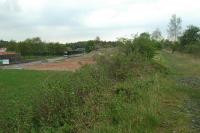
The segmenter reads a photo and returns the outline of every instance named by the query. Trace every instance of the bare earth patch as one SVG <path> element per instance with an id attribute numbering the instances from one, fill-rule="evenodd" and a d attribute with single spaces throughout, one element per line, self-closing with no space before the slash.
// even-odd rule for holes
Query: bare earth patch
<path id="1" fill-rule="evenodd" d="M 87 57 L 75 57 L 67 59 L 66 59 L 56 62 L 52 63 L 48 63 L 34 64 L 29 64 L 24 66 L 24 69 L 31 70 L 48 70 L 65 71 L 74 71 L 78 69 L 79 69 L 85 65 L 89 64 L 93 64 L 96 62 L 90 57 L 91 58 Z"/>

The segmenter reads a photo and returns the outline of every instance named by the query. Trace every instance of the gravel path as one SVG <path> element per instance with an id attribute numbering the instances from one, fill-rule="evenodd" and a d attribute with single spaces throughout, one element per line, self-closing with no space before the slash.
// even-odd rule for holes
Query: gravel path
<path id="1" fill-rule="evenodd" d="M 196 94 L 200 92 L 200 77 L 182 77 L 178 79 L 178 82 L 184 86 L 188 87 L 190 89 L 195 92 L 190 94 L 190 99 L 187 100 L 185 104 L 185 111 L 187 115 L 191 120 L 191 126 L 190 124 L 191 129 L 191 133 L 200 133 L 200 98 L 198 94 Z"/>

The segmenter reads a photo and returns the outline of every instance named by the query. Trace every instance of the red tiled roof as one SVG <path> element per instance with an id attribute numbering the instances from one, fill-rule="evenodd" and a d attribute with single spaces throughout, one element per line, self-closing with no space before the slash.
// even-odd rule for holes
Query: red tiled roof
<path id="1" fill-rule="evenodd" d="M 16 55 L 16 53 L 14 52 L 0 52 L 0 55 Z"/>

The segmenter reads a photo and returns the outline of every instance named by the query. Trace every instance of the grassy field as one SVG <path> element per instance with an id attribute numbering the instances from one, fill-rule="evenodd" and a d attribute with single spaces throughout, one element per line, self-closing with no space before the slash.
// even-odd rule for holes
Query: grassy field
<path id="1" fill-rule="evenodd" d="M 62 77 L 67 72 L 56 72 L 50 71 L 52 72 L 44 71 L 38 71 L 18 70 L 0 70 L 0 119 L 0 123 L 6 120 L 11 122 L 15 121 L 16 116 L 21 108 L 31 108 L 33 100 L 37 98 L 43 88 L 43 87 L 47 81 L 50 82 L 55 80 L 61 76 Z"/>
<path id="2" fill-rule="evenodd" d="M 173 132 L 182 133 L 189 133 L 187 132 L 198 133 L 200 130 L 200 111 L 200 60 L 190 56 L 177 53 L 173 54 L 167 51 L 161 51 L 155 58 L 156 62 L 166 67 L 167 69 L 166 73 L 155 72 L 148 74 L 148 71 L 152 71 L 151 65 L 147 64 L 143 64 L 141 72 L 140 68 L 132 71 L 137 72 L 133 76 L 122 82 L 112 83 L 106 79 L 101 79 L 103 73 L 92 74 L 96 72 L 89 69 L 82 70 L 73 74 L 68 72 L 38 71 L 10 70 L 0 70 L 0 121 L 0 125 L 7 121 L 11 123 L 14 122 L 19 122 L 17 115 L 19 115 L 19 109 L 27 109 L 31 108 L 36 99 L 47 101 L 52 99 L 39 99 L 42 91 L 48 88 L 48 84 L 55 84 L 60 88 L 64 88 L 70 91 L 70 88 L 77 89 L 79 95 L 84 101 L 78 110 L 75 104 L 70 106 L 76 112 L 78 117 L 76 123 L 74 124 L 77 129 L 76 132 L 98 132 L 119 133 L 123 132 L 150 133 L 169 133 Z M 52 129 L 48 127 L 44 127 L 46 132 L 67 132 L 70 127 L 66 124 L 64 129 Z M 55 91 L 55 100 L 59 100 L 58 97 L 62 97 L 62 91 L 57 94 Z M 52 103 L 41 105 L 50 106 L 52 110 L 56 106 L 52 100 Z M 23 112 L 27 118 L 32 117 L 31 114 L 27 114 Z M 50 86 L 50 88 L 57 89 L 59 88 Z M 62 100 L 67 101 L 64 96 Z M 73 96 L 73 93 L 66 95 Z M 50 117 L 49 119 L 58 120 Z M 57 114 L 63 114 L 61 112 Z M 48 122 L 47 124 L 53 124 Z M 13 128 L 18 128 L 17 126 Z"/>

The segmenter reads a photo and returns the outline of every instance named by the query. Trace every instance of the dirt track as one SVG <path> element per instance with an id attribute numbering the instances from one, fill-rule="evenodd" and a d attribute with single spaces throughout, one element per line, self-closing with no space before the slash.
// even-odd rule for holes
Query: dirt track
<path id="1" fill-rule="evenodd" d="M 64 71 L 74 71 L 78 69 L 87 64 L 93 64 L 96 62 L 93 60 L 93 56 L 90 54 L 86 54 L 84 55 L 80 55 L 76 57 L 72 57 L 68 58 L 62 57 L 55 58 L 41 61 L 38 61 L 27 63 L 18 64 L 6 66 L 1 66 L 2 69 L 16 69 L 33 70 L 47 70 Z"/>
<path id="2" fill-rule="evenodd" d="M 62 56 L 60 57 L 45 60 L 41 60 L 33 62 L 27 63 L 17 64 L 5 66 L 0 66 L 0 69 L 16 69 L 33 70 L 47 70 L 64 71 L 74 71 L 78 69 L 79 69 L 85 65 L 89 64 L 93 64 L 95 63 L 94 58 L 97 55 L 102 55 L 107 52 L 114 51 L 116 51 L 112 48 L 108 48 L 104 49 L 101 49 L 97 51 L 90 52 L 89 54 L 85 54 L 75 55 L 68 58 Z"/>
<path id="3" fill-rule="evenodd" d="M 52 63 L 48 63 L 34 64 L 26 65 L 25 64 L 24 69 L 33 70 L 49 70 L 66 71 L 74 71 L 78 69 L 87 64 L 93 64 L 95 63 L 92 58 L 80 57 L 72 57 L 74 58 L 66 59 L 56 62 Z"/>

